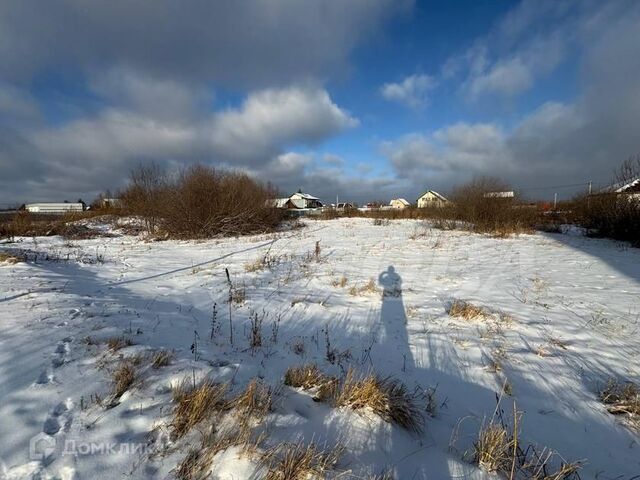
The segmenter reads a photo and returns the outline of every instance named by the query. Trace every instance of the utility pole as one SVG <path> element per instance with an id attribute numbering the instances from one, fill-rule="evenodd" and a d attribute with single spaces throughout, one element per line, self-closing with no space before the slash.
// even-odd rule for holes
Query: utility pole
<path id="1" fill-rule="evenodd" d="M 554 193 L 554 211 L 556 210 L 557 204 L 557 193 Z"/>

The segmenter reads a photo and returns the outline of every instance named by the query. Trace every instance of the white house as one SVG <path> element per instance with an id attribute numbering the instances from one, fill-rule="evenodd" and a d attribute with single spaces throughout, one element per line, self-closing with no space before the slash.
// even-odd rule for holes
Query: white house
<path id="1" fill-rule="evenodd" d="M 411 206 L 411 205 L 406 199 L 402 198 L 398 198 L 396 199 L 392 199 L 389 204 L 391 208 L 399 209 L 403 209 Z"/>
<path id="2" fill-rule="evenodd" d="M 445 206 L 450 202 L 446 198 L 437 192 L 432 190 L 426 190 L 417 200 L 417 204 L 418 208 L 441 207 Z"/>
<path id="3" fill-rule="evenodd" d="M 25 205 L 25 209 L 31 213 L 48 214 L 62 214 L 76 212 L 82 212 L 84 209 L 84 203 L 33 203 Z"/>
<path id="4" fill-rule="evenodd" d="M 267 205 L 277 208 L 288 209 L 303 210 L 318 209 L 323 207 L 322 202 L 316 197 L 299 191 L 293 194 L 289 197 L 272 199 L 267 200 Z"/>
<path id="5" fill-rule="evenodd" d="M 307 209 L 320 208 L 324 206 L 318 198 L 300 191 L 291 195 L 289 198 L 290 202 L 295 206 L 292 208 Z"/>

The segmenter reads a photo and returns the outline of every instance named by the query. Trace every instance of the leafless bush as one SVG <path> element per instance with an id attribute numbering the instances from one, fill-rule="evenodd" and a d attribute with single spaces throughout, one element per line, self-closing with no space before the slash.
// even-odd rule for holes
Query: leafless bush
<path id="1" fill-rule="evenodd" d="M 149 233 L 162 233 L 174 238 L 205 238 L 222 235 L 236 235 L 256 233 L 271 230 L 277 226 L 283 218 L 283 212 L 267 206 L 267 200 L 277 194 L 273 190 L 258 183 L 245 174 L 214 169 L 203 165 L 186 167 L 174 175 L 169 175 L 156 165 L 140 167 L 132 172 L 129 185 L 122 195 L 123 206 L 130 213 L 139 215 L 145 220 Z"/>
<path id="2" fill-rule="evenodd" d="M 640 184 L 630 188 L 627 192 L 615 192 L 616 188 L 630 183 L 640 177 L 640 155 L 627 159 L 617 171 L 614 180 L 616 185 L 608 191 L 592 195 L 587 195 L 576 198 L 571 206 L 575 211 L 578 223 L 588 229 L 591 235 L 613 238 L 618 240 L 629 241 L 636 246 L 640 246 Z"/>

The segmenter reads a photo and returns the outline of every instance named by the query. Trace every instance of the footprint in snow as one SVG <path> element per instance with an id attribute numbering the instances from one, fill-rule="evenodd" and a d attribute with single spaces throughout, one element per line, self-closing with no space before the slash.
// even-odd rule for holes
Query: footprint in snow
<path id="1" fill-rule="evenodd" d="M 53 367 L 53 368 L 57 368 L 67 362 L 70 349 L 69 344 L 71 340 L 71 337 L 67 337 L 58 343 L 51 362 Z"/>

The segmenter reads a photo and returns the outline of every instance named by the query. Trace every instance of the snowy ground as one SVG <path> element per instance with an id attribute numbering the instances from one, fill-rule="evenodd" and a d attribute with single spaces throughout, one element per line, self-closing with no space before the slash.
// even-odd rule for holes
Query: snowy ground
<path id="1" fill-rule="evenodd" d="M 433 417 L 427 415 L 424 434 L 412 434 L 377 418 L 313 402 L 309 394 L 286 387 L 281 390 L 275 411 L 269 415 L 269 442 L 300 439 L 328 445 L 341 440 L 347 449 L 337 468 L 344 477 L 362 478 L 390 467 L 396 478 L 493 478 L 462 458 L 465 451 L 471 449 L 481 423 L 496 409 L 496 395 L 508 381 L 512 395 L 503 397 L 502 406 L 508 414 L 515 403 L 522 413 L 521 440 L 558 451 L 567 461 L 583 460 L 582 479 L 630 479 L 640 473 L 640 437 L 605 410 L 596 393 L 609 376 L 640 382 L 640 251 L 615 242 L 571 235 L 537 234 L 502 240 L 463 232 L 430 230 L 413 221 L 395 221 L 383 226 L 362 218 L 309 222 L 304 228 L 272 235 L 194 242 L 151 242 L 125 235 L 68 243 L 58 237 L 31 239 L 0 245 L 0 252 L 18 248 L 42 253 L 35 261 L 0 265 L 0 478 L 172 478 L 172 471 L 187 453 L 183 447 L 158 456 L 159 433 L 171 418 L 171 387 L 185 377 L 208 375 L 239 390 L 256 376 L 277 387 L 287 366 L 316 361 L 327 373 L 338 375 L 348 366 L 398 378 L 412 390 L 435 390 L 437 408 Z M 109 395 L 109 374 L 118 358 L 157 348 L 175 349 L 176 358 L 168 368 L 145 370 L 143 379 L 112 408 L 96 405 L 92 398 Z M 211 478 L 257 478 L 256 462 L 227 451 L 215 457 Z M 448 316 L 446 307 L 457 298 L 512 316 L 512 321 L 468 321 Z M 263 317 L 264 346 L 253 353 L 248 345 L 248 320 L 252 311 Z M 232 305 L 234 344 L 230 345 L 227 267 L 234 285 L 245 289 L 245 302 Z M 379 274 L 395 270 L 403 292 L 391 300 L 381 295 L 386 277 Z M 136 344 L 111 354 L 100 341 L 113 336 L 126 336 Z M 327 362 L 324 329 L 342 358 L 334 364 Z M 244 267 L 267 255 L 274 260 L 270 268 L 249 272 Z M 216 302 L 220 327 L 210 341 L 212 309 Z M 114 448 L 90 452 L 88 446 L 106 444 Z M 197 331 L 197 361 L 190 349 Z M 279 331 L 275 341 L 271 329 L 279 317 Z M 374 278 L 376 292 L 362 288 Z M 317 240 L 321 248 L 319 262 L 314 253 Z"/>

